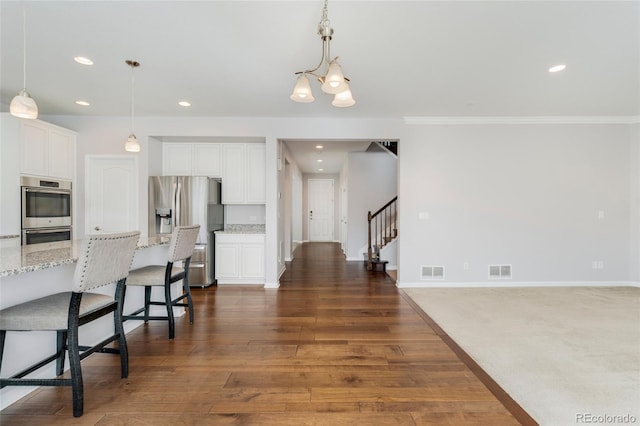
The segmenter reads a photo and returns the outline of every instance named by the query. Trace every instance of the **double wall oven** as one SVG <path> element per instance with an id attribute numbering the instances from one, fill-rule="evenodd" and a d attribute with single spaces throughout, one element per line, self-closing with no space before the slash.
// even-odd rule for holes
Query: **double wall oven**
<path id="1" fill-rule="evenodd" d="M 22 245 L 26 245 L 50 242 L 72 240 L 72 209 L 71 205 L 72 199 L 72 189 L 71 182 L 46 178 L 29 177 L 23 176 L 21 180 L 22 222 Z"/>

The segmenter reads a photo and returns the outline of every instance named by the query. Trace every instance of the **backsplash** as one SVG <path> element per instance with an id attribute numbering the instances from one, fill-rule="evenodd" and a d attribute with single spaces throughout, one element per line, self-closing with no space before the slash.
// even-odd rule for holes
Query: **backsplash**
<path id="1" fill-rule="evenodd" d="M 265 225 L 265 204 L 256 204 L 254 205 L 225 205 L 225 225 L 242 224 L 254 224 L 258 225 L 260 224 Z"/>

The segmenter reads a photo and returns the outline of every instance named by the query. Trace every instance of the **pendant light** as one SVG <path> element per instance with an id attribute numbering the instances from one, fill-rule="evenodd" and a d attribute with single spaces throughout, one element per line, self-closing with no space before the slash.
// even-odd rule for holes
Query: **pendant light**
<path id="1" fill-rule="evenodd" d="M 13 99 L 10 104 L 10 111 L 11 115 L 21 118 L 32 119 L 36 119 L 38 116 L 38 109 L 35 102 L 26 89 L 26 10 L 23 5 L 23 89 Z"/>
<path id="2" fill-rule="evenodd" d="M 139 152 L 141 148 L 139 143 L 134 133 L 134 71 L 136 67 L 140 66 L 139 62 L 132 60 L 125 60 L 126 64 L 131 67 L 132 72 L 131 77 L 131 133 L 128 138 L 125 144 L 125 150 L 129 152 Z"/>
<path id="3" fill-rule="evenodd" d="M 333 33 L 328 16 L 328 0 L 324 0 L 324 6 L 321 20 L 318 25 L 318 33 L 321 37 L 322 41 L 322 56 L 320 62 L 317 67 L 303 71 L 296 72 L 297 80 L 293 92 L 289 98 L 295 102 L 304 103 L 314 102 L 314 99 L 307 75 L 312 75 L 316 77 L 321 85 L 321 90 L 326 93 L 335 95 L 331 105 L 338 107 L 349 107 L 355 104 L 349 85 L 349 79 L 343 76 L 341 66 L 337 63 L 338 57 L 331 59 L 330 46 Z M 319 69 L 324 66 L 323 76 L 317 73 Z"/>

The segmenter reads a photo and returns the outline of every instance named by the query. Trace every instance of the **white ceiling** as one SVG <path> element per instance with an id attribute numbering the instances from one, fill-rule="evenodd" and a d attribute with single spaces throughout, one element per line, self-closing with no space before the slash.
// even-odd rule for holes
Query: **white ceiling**
<path id="1" fill-rule="evenodd" d="M 27 10 L 27 88 L 38 104 L 42 115 L 129 115 L 131 71 L 124 61 L 133 58 L 142 64 L 135 72 L 136 116 L 231 116 L 274 117 L 397 118 L 414 116 L 616 116 L 640 114 L 640 1 L 361 1 L 329 0 L 329 18 L 335 31 L 331 54 L 338 55 L 357 102 L 352 108 L 333 108 L 330 96 L 321 94 L 318 83 L 312 82 L 316 102 L 302 105 L 289 100 L 297 71 L 315 67 L 321 58 L 321 42 L 316 30 L 322 11 L 322 0 L 270 1 L 0 1 L 0 91 L 3 111 L 22 86 L 22 4 Z M 71 59 L 80 54 L 96 61 L 92 67 L 81 66 Z M 549 74 L 546 69 L 561 62 L 568 66 L 563 73 Z M 178 107 L 177 101 L 185 99 L 193 103 L 191 108 Z M 78 98 L 92 103 L 88 108 L 74 105 Z"/>

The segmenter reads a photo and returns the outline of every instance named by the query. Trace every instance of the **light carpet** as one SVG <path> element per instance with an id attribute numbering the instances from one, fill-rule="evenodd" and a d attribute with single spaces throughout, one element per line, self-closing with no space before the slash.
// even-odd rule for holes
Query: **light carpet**
<path id="1" fill-rule="evenodd" d="M 546 287 L 542 288 L 436 288 L 425 289 L 409 288 L 403 290 L 515 400 L 541 425 L 612 424 L 640 424 L 640 288 L 628 287 Z"/>

